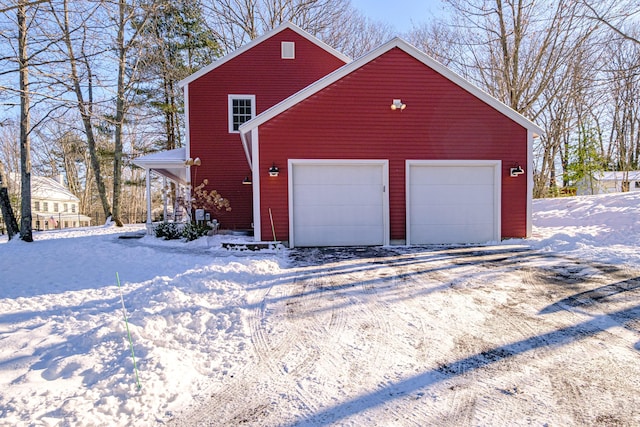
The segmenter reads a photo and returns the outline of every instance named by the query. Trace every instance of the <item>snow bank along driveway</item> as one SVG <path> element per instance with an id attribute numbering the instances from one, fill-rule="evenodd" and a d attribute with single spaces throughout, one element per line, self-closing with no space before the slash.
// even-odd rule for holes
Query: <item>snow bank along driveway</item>
<path id="1" fill-rule="evenodd" d="M 253 425 L 257 426 L 304 425 L 371 425 L 392 426 L 449 425 L 640 425 L 640 273 L 631 269 L 539 252 L 526 246 L 502 245 L 493 247 L 425 249 L 407 248 L 292 250 L 278 273 L 247 288 L 245 318 L 250 342 L 245 349 L 246 363 L 198 397 L 196 402 L 167 422 L 171 425 Z"/>

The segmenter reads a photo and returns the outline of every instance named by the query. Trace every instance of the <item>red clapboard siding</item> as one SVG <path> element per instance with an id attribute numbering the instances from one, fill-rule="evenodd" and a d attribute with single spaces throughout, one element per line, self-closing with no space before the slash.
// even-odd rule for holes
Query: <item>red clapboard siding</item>
<path id="1" fill-rule="evenodd" d="M 502 237 L 526 237 L 526 177 L 509 178 L 509 168 L 516 164 L 527 165 L 527 130 L 512 120 L 396 47 L 260 126 L 261 224 L 264 240 L 271 236 L 268 208 L 272 209 L 277 239 L 288 240 L 287 159 L 389 159 L 390 239 L 405 239 L 405 160 L 410 159 L 481 159 L 502 160 Z M 273 162 L 280 166 L 280 177 L 270 179 L 266 171 Z M 403 111 L 389 109 L 393 99 L 401 99 L 408 107 Z"/>
<path id="2" fill-rule="evenodd" d="M 201 166 L 191 168 L 191 178 L 195 187 L 206 178 L 209 182 L 207 189 L 214 189 L 231 202 L 232 212 L 217 215 L 223 227 L 233 229 L 249 229 L 252 222 L 252 186 L 241 184 L 244 178 L 251 175 L 248 162 L 238 133 L 228 133 L 228 94 L 256 95 L 256 114 L 263 111 L 343 65 L 343 61 L 292 30 L 287 28 L 207 73 L 188 85 L 189 108 L 190 156 L 201 158 Z M 281 60 L 281 41 L 295 41 L 295 60 Z"/>

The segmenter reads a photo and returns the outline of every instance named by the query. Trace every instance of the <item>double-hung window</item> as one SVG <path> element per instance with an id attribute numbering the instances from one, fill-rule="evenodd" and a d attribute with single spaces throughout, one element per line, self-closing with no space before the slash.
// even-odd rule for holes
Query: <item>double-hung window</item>
<path id="1" fill-rule="evenodd" d="M 241 125 L 255 116 L 255 95 L 228 95 L 229 133 L 237 133 Z"/>

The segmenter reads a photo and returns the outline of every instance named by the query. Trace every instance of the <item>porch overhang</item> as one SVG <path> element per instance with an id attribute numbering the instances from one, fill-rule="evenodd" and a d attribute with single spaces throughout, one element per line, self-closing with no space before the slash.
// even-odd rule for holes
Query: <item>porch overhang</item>
<path id="1" fill-rule="evenodd" d="M 139 157 L 133 160 L 134 164 L 148 171 L 153 171 L 153 172 L 179 184 L 185 185 L 189 184 L 187 160 L 185 147 L 176 149 L 158 152 Z"/>

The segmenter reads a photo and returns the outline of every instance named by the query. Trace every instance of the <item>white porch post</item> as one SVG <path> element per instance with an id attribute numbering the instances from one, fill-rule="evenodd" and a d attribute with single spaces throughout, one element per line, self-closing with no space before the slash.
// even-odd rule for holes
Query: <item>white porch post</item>
<path id="1" fill-rule="evenodd" d="M 152 233 L 153 225 L 152 227 L 151 196 L 151 181 L 150 177 L 151 173 L 151 169 L 145 169 L 146 173 L 146 187 L 147 209 L 147 219 L 146 223 L 147 233 L 150 234 Z"/>
<path id="2" fill-rule="evenodd" d="M 167 223 L 167 205 L 168 201 L 167 186 L 167 180 L 165 176 L 163 176 L 163 185 L 162 189 L 163 199 L 163 221 Z"/>

